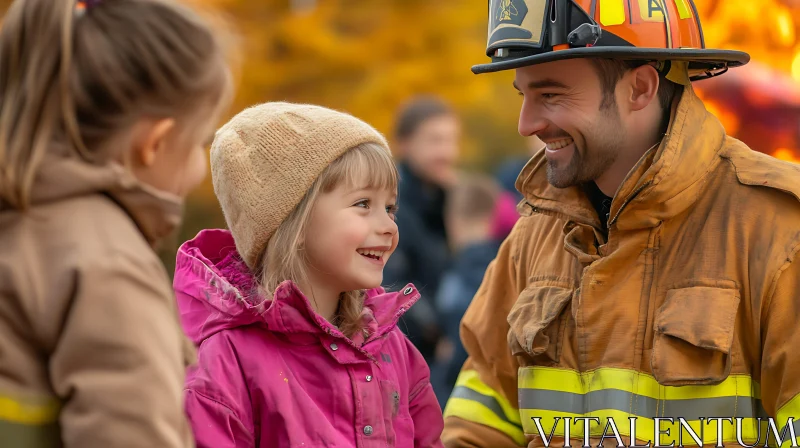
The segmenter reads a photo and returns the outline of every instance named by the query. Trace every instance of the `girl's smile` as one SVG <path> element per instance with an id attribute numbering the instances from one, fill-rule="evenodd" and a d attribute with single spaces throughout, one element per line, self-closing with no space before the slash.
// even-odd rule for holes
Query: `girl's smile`
<path id="1" fill-rule="evenodd" d="M 373 247 L 360 248 L 355 250 L 368 261 L 373 264 L 380 266 L 382 268 L 385 264 L 388 258 L 384 258 L 384 254 L 392 250 L 391 246 L 377 246 Z"/>

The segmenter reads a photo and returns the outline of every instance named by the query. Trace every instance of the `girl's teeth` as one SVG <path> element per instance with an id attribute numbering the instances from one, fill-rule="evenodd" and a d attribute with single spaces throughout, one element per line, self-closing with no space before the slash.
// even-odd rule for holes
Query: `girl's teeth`
<path id="1" fill-rule="evenodd" d="M 382 255 L 383 251 L 378 251 L 370 250 L 368 251 L 359 251 L 360 255 L 367 256 L 373 258 L 380 259 Z"/>

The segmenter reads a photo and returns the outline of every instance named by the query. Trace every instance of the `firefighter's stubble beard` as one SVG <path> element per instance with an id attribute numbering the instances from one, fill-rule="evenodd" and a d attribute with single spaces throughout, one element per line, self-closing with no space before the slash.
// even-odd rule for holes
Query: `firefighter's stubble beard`
<path id="1" fill-rule="evenodd" d="M 617 155 L 625 140 L 625 134 L 621 118 L 616 102 L 612 102 L 601 105 L 597 119 L 590 129 L 583 130 L 586 147 L 581 148 L 573 137 L 575 148 L 568 164 L 560 168 L 555 161 L 548 160 L 547 167 L 547 177 L 550 184 L 557 188 L 566 188 L 587 183 L 596 179 L 608 170 L 617 159 Z M 562 131 L 564 135 L 570 135 L 566 132 Z"/>

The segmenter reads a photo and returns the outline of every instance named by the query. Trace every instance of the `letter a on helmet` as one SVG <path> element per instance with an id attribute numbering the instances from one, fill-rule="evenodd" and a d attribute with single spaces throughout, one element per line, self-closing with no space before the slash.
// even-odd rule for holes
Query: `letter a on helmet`
<path id="1" fill-rule="evenodd" d="M 670 64 L 684 67 L 688 77 L 687 82 L 717 76 L 730 68 L 746 64 L 750 58 L 747 53 L 730 50 L 707 49 L 696 7 L 692 0 L 489 0 L 488 35 L 486 54 L 491 57 L 492 63 L 473 66 L 472 71 L 477 74 L 511 69 L 565 59 L 590 57 L 658 62 L 660 70 L 669 71 Z"/>

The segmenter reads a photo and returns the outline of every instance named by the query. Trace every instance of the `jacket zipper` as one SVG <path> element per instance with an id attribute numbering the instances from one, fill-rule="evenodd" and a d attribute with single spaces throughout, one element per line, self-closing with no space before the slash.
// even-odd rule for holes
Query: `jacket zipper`
<path id="1" fill-rule="evenodd" d="M 589 226 L 603 233 L 603 230 L 587 221 L 572 217 L 564 213 L 549 209 L 542 208 L 531 204 L 526 199 L 525 204 L 531 208 L 532 213 L 541 214 L 558 218 L 568 221 L 572 221 Z M 627 205 L 634 199 L 647 187 L 651 184 L 651 180 L 639 186 L 631 195 L 629 195 L 613 218 L 608 221 L 608 227 L 609 237 L 605 237 L 607 241 L 610 236 L 610 228 L 617 220 Z"/>
<path id="2" fill-rule="evenodd" d="M 634 199 L 647 187 L 651 184 L 651 180 L 643 184 L 639 187 L 627 198 L 613 218 L 607 223 L 609 227 L 614 224 L 625 208 L 630 202 Z"/>
<path id="3" fill-rule="evenodd" d="M 568 221 L 572 221 L 581 224 L 589 226 L 599 231 L 601 229 L 588 221 L 572 217 L 562 212 L 557 211 L 550 209 L 543 208 L 530 204 L 526 199 L 525 204 L 531 208 L 532 213 L 541 214 L 548 216 L 550 216 Z"/>

